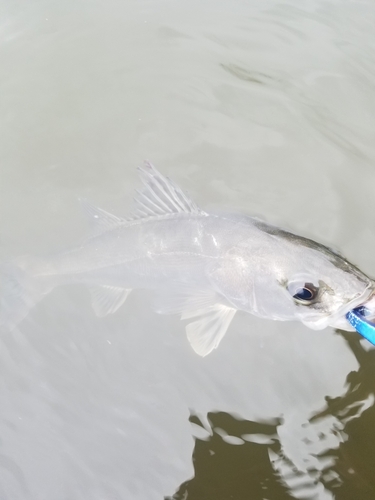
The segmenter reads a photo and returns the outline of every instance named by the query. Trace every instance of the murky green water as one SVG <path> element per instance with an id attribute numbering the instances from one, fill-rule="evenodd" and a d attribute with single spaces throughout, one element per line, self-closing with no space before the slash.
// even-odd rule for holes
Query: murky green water
<path id="1" fill-rule="evenodd" d="M 337 248 L 369 275 L 375 276 L 375 124 L 375 8 L 372 2 L 331 1 L 162 1 L 3 1 L 0 30 L 0 225 L 0 253 L 2 259 L 22 254 L 44 255 L 73 244 L 89 231 L 76 198 L 83 197 L 114 213 L 126 215 L 137 179 L 135 168 L 146 157 L 187 190 L 202 207 L 228 207 L 256 215 Z M 327 330 L 314 332 L 299 324 L 272 322 L 238 313 L 219 349 L 201 360 L 190 348 L 179 319 L 153 314 L 148 294 L 136 291 L 115 315 L 100 319 L 94 317 L 86 288 L 71 286 L 53 290 L 12 334 L 2 332 L 0 350 L 0 500 L 192 500 L 375 499 L 375 437 L 374 433 L 375 351 L 356 335 Z"/>

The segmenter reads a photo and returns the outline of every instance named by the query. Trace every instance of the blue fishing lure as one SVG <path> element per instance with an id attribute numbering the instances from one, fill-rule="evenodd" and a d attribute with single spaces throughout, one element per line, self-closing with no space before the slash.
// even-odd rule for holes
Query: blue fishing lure
<path id="1" fill-rule="evenodd" d="M 356 330 L 359 333 L 370 342 L 375 346 L 375 324 L 365 317 L 370 315 L 370 311 L 363 306 L 360 307 L 356 308 L 346 314 L 346 317 L 349 322 Z"/>

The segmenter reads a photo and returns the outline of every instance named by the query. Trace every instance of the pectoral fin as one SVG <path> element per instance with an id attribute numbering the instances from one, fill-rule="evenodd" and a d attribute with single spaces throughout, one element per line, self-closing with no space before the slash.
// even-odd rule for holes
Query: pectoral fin
<path id="1" fill-rule="evenodd" d="M 91 287 L 90 291 L 92 299 L 92 306 L 95 313 L 99 317 L 103 317 L 107 315 L 107 314 L 111 314 L 117 311 L 125 301 L 127 297 L 131 291 L 131 289 L 125 289 L 116 287 L 106 286 L 98 286 L 96 287 Z"/>
<path id="2" fill-rule="evenodd" d="M 227 306 L 222 304 L 215 304 L 204 309 L 193 311 L 189 311 L 181 315 L 182 320 L 187 319 L 198 318 L 186 326 L 186 331 L 189 342 L 196 353 L 203 357 L 210 353 L 213 349 L 217 348 L 228 328 L 234 316 L 236 309 Z"/>

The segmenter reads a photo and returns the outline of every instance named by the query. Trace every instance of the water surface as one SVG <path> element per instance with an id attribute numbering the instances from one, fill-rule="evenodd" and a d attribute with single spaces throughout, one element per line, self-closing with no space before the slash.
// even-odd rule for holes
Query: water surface
<path id="1" fill-rule="evenodd" d="M 204 209 L 213 206 L 241 210 L 339 249 L 369 275 L 375 276 L 374 118 L 375 114 L 375 8 L 370 1 L 231 1 L 63 1 L 4 1 L 0 30 L 0 151 L 0 257 L 4 259 L 22 254 L 45 255 L 75 244 L 89 229 L 76 199 L 81 196 L 121 216 L 127 213 L 137 178 L 135 167 L 147 158 L 184 188 Z M 328 329 L 316 333 L 298 324 L 267 321 L 238 313 L 219 349 L 203 360 L 191 350 L 179 318 L 159 316 L 151 311 L 149 295 L 136 291 L 115 315 L 100 319 L 94 317 L 86 288 L 70 286 L 54 290 L 12 334 L 2 332 L 0 354 L 0 500 L 148 500 L 307 499 L 369 500 L 375 497 L 374 350 L 355 334 L 344 334 Z"/>

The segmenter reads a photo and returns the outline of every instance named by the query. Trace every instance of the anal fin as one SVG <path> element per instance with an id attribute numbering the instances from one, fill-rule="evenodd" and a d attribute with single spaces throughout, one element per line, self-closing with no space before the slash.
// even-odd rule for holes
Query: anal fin
<path id="1" fill-rule="evenodd" d="M 90 287 L 90 291 L 92 299 L 92 306 L 95 313 L 98 317 L 103 317 L 109 314 L 111 314 L 117 311 L 125 301 L 131 290 L 117 287 L 109 286 L 96 286 L 94 287 Z"/>

